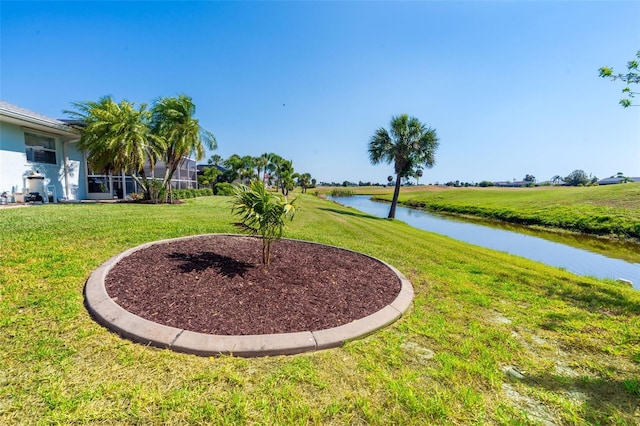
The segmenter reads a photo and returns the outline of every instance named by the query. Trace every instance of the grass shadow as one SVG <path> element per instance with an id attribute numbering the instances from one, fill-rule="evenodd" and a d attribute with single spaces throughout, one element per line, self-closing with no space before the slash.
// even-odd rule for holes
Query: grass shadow
<path id="1" fill-rule="evenodd" d="M 555 394 L 564 395 L 577 402 L 581 405 L 587 421 L 597 424 L 601 423 L 603 419 L 610 419 L 621 413 L 627 413 L 626 420 L 633 422 L 636 420 L 635 414 L 640 408 L 640 401 L 639 396 L 635 395 L 637 383 L 634 381 L 618 379 L 599 379 L 584 377 L 570 377 L 548 373 L 525 377 L 520 381 L 530 387 L 542 388 Z"/>
<path id="2" fill-rule="evenodd" d="M 346 215 L 363 218 L 381 220 L 385 220 L 385 219 L 372 215 L 358 211 L 354 210 L 343 210 L 323 207 L 319 207 L 318 210 L 326 211 L 339 214 Z"/>
<path id="3" fill-rule="evenodd" d="M 227 277 L 243 276 L 248 269 L 256 267 L 251 263 L 239 261 L 230 257 L 221 255 L 213 252 L 200 252 L 195 254 L 191 253 L 172 253 L 167 256 L 172 259 L 182 262 L 179 267 L 183 273 L 200 272 L 211 268 L 216 270 L 221 274 Z"/>
<path id="4" fill-rule="evenodd" d="M 627 296 L 627 291 L 620 286 L 595 285 L 586 281 L 580 280 L 576 283 L 580 291 L 576 291 L 575 287 L 567 285 L 563 285 L 555 287 L 547 287 L 545 291 L 549 297 L 557 297 L 579 308 L 592 312 L 599 311 L 603 307 L 607 307 L 611 309 L 617 314 L 622 314 L 640 312 L 640 301 L 636 298 L 631 298 Z"/>

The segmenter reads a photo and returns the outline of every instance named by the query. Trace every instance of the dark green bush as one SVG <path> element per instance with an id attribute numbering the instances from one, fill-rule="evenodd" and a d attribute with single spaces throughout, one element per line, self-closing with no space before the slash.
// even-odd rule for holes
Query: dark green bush
<path id="1" fill-rule="evenodd" d="M 210 188 L 203 188 L 199 189 L 175 189 L 172 191 L 174 199 L 183 199 L 181 200 L 187 199 L 213 195 L 213 190 Z"/>
<path id="2" fill-rule="evenodd" d="M 235 194 L 235 189 L 233 185 L 229 183 L 226 182 L 216 183 L 214 190 L 215 195 L 224 196 L 230 196 Z"/>

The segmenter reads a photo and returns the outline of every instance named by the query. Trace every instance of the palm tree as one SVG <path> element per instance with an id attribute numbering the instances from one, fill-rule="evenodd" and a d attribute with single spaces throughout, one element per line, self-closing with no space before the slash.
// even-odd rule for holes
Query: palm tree
<path id="1" fill-rule="evenodd" d="M 423 169 L 421 168 L 419 168 L 415 170 L 414 175 L 416 179 L 416 185 L 419 185 L 419 180 L 423 175 Z"/>
<path id="2" fill-rule="evenodd" d="M 262 240 L 262 256 L 263 264 L 268 267 L 270 263 L 272 243 L 279 240 L 283 234 L 285 223 L 285 218 L 290 217 L 291 221 L 295 212 L 295 199 L 290 201 L 276 193 L 269 192 L 260 180 L 253 180 L 249 187 L 242 185 L 235 186 L 235 193 L 232 203 L 232 211 L 240 216 L 241 222 L 234 224 L 244 230 L 260 235 Z"/>
<path id="3" fill-rule="evenodd" d="M 263 153 L 262 155 L 258 157 L 254 157 L 253 161 L 256 168 L 257 174 L 258 179 L 261 179 L 264 183 L 264 180 L 265 176 L 261 176 L 261 172 L 266 173 L 266 170 L 269 163 L 269 154 L 267 153 Z"/>
<path id="4" fill-rule="evenodd" d="M 148 162 L 152 168 L 164 149 L 163 140 L 152 134 L 149 125 L 151 115 L 145 103 L 136 109 L 135 104 L 124 100 L 118 104 L 109 96 L 105 96 L 96 101 L 77 102 L 71 103 L 77 110 L 64 112 L 84 124 L 78 144 L 78 148 L 86 153 L 90 167 L 96 172 L 117 174 L 123 172 L 130 175 L 148 196 L 149 192 L 148 184 L 144 170 L 144 165 Z"/>
<path id="5" fill-rule="evenodd" d="M 225 173 L 225 180 L 231 183 L 240 178 L 240 171 L 242 170 L 242 166 L 243 162 L 242 157 L 236 154 L 232 154 L 229 158 L 226 159 L 223 163 L 226 169 Z"/>
<path id="6" fill-rule="evenodd" d="M 240 177 L 243 182 L 248 183 L 256 176 L 254 168 L 255 166 L 254 157 L 247 155 L 242 157 L 241 156 L 242 166 L 240 173 Z"/>
<path id="7" fill-rule="evenodd" d="M 200 127 L 199 122 L 194 116 L 196 109 L 195 105 L 190 97 L 186 95 L 180 95 L 176 97 L 158 98 L 151 109 L 151 127 L 152 133 L 162 138 L 166 144 L 163 158 L 166 168 L 163 183 L 171 199 L 171 180 L 175 172 L 184 160 L 193 155 L 196 160 L 203 159 L 205 152 L 205 146 L 210 149 L 216 149 L 216 140 L 212 133 Z"/>
<path id="8" fill-rule="evenodd" d="M 218 166 L 222 164 L 223 163 L 223 159 L 220 155 L 216 154 L 213 154 L 208 161 L 208 163 L 209 165 Z"/>
<path id="9" fill-rule="evenodd" d="M 292 160 L 286 160 L 282 157 L 274 153 L 267 154 L 269 162 L 266 168 L 266 170 L 270 172 L 270 179 L 275 176 L 276 183 L 275 181 L 276 187 L 280 189 L 284 195 L 292 188 L 293 180 L 293 174 L 294 172 Z"/>
<path id="10" fill-rule="evenodd" d="M 416 118 L 403 114 L 392 118 L 390 124 L 390 132 L 383 128 L 379 128 L 370 140 L 368 150 L 371 163 L 378 164 L 382 162 L 393 163 L 396 176 L 396 182 L 391 206 L 388 218 L 394 218 L 401 185 L 401 178 L 410 176 L 417 167 L 423 165 L 430 169 L 435 163 L 435 152 L 439 144 L 435 129 L 428 128 Z"/>
<path id="11" fill-rule="evenodd" d="M 276 173 L 279 184 L 283 195 L 287 196 L 289 190 L 293 189 L 294 183 L 293 177 L 294 169 L 292 164 L 292 160 L 285 160 L 281 158 L 279 163 L 276 164 Z"/>
<path id="12" fill-rule="evenodd" d="M 270 175 L 269 182 L 275 177 L 275 184 L 278 189 L 280 186 L 280 173 L 281 165 L 285 160 L 280 156 L 274 153 L 269 153 L 269 162 L 267 166 L 267 171 L 268 169 Z"/>
<path id="13" fill-rule="evenodd" d="M 311 183 L 311 177 L 310 173 L 306 173 L 298 174 L 300 173 L 295 173 L 294 172 L 293 177 L 297 179 L 297 183 L 302 189 L 302 193 L 306 193 L 307 188 L 308 188 Z"/>

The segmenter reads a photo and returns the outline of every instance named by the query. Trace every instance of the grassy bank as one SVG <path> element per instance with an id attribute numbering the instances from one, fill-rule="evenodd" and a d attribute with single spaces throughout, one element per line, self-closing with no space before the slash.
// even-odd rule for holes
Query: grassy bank
<path id="1" fill-rule="evenodd" d="M 435 190 L 430 187 L 425 187 L 421 190 L 414 188 L 410 191 L 402 191 L 399 200 L 402 204 L 434 211 L 474 216 L 499 220 L 512 223 L 562 229 L 595 235 L 620 237 L 640 241 L 640 183 L 590 187 L 493 188 L 454 188 L 447 190 Z M 378 199 L 391 200 L 391 194 L 376 195 Z"/>
<path id="2" fill-rule="evenodd" d="M 130 343 L 96 324 L 83 307 L 82 287 L 89 273 L 111 256 L 131 246 L 158 239 L 212 232 L 233 232 L 227 198 L 214 197 L 191 200 L 182 205 L 49 205 L 0 211 L 0 424 L 101 422 L 113 424 L 537 424 L 545 420 L 563 424 L 636 424 L 640 410 L 640 292 L 610 282 L 580 277 L 530 261 L 473 246 L 409 227 L 401 223 L 375 218 L 308 195 L 300 198 L 300 213 L 286 230 L 289 237 L 322 242 L 365 252 L 393 264 L 412 281 L 417 295 L 408 313 L 391 327 L 340 348 L 295 356 L 252 359 L 196 357 Z"/>

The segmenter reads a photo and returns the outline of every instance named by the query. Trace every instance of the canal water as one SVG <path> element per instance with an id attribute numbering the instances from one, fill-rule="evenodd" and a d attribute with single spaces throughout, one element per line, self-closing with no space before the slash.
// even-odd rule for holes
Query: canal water
<path id="1" fill-rule="evenodd" d="M 579 275 L 601 278 L 624 279 L 632 282 L 634 287 L 640 290 L 640 257 L 637 252 L 638 246 L 628 245 L 627 255 L 616 246 L 625 244 L 593 238 L 572 238 L 572 246 L 543 238 L 550 233 L 532 231 L 524 226 L 519 232 L 517 226 L 508 225 L 509 230 L 481 224 L 397 205 L 396 218 L 414 227 L 447 236 L 476 245 L 509 253 L 561 268 Z M 391 204 L 371 200 L 367 194 L 349 197 L 326 197 L 338 203 L 378 217 L 387 217 Z"/>

